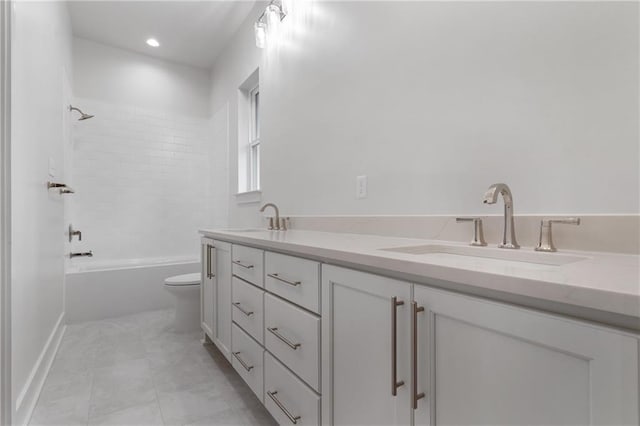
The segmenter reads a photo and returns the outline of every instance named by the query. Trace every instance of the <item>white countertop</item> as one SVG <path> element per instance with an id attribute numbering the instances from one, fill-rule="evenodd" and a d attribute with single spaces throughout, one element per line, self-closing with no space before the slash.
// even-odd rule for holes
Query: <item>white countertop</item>
<path id="1" fill-rule="evenodd" d="M 213 238 L 311 257 L 330 263 L 359 267 L 364 270 L 387 271 L 408 276 L 424 278 L 424 283 L 434 279 L 463 285 L 471 289 L 486 290 L 527 298 L 531 298 L 631 317 L 640 326 L 640 255 L 570 251 L 562 251 L 543 255 L 550 256 L 581 256 L 583 260 L 557 266 L 458 255 L 418 254 L 392 252 L 379 249 L 433 244 L 463 247 L 468 245 L 454 242 L 388 237 L 382 236 L 297 230 L 278 231 L 256 230 L 247 231 L 219 230 L 200 230 L 201 234 Z M 474 250 L 504 250 L 488 247 L 479 247 Z M 532 251 L 532 247 L 522 247 L 520 251 Z"/>

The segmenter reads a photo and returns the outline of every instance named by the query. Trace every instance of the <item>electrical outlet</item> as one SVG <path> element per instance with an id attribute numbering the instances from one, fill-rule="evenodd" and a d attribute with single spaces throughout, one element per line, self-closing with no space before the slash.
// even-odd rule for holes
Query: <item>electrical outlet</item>
<path id="1" fill-rule="evenodd" d="M 359 199 L 363 199 L 367 197 L 367 177 L 366 175 L 356 176 L 356 198 Z"/>

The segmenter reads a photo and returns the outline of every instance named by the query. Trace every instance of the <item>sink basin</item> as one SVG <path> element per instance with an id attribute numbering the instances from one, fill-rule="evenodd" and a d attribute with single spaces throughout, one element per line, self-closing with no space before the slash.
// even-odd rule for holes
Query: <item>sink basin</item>
<path id="1" fill-rule="evenodd" d="M 252 232 L 266 232 L 266 230 L 262 229 L 252 229 L 249 228 L 245 229 L 225 229 L 222 231 L 227 232 L 239 233 Z"/>
<path id="2" fill-rule="evenodd" d="M 587 259 L 586 257 L 581 256 L 553 253 L 547 253 L 524 250 L 516 250 L 500 249 L 484 247 L 458 246 L 448 245 L 428 244 L 414 246 L 387 248 L 380 249 L 385 251 L 415 255 L 446 256 L 460 256 L 478 258 L 486 258 L 514 262 L 545 265 L 559 266 Z"/>

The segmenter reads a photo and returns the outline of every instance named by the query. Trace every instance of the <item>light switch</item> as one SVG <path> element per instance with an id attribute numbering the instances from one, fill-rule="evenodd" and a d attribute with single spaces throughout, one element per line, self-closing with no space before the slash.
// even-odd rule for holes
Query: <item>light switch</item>
<path id="1" fill-rule="evenodd" d="M 358 199 L 362 199 L 367 197 L 367 177 L 366 175 L 356 176 L 356 198 Z"/>
<path id="2" fill-rule="evenodd" d="M 57 172 L 56 167 L 55 159 L 53 157 L 49 157 L 48 162 L 48 172 L 49 176 L 53 178 L 56 177 Z"/>

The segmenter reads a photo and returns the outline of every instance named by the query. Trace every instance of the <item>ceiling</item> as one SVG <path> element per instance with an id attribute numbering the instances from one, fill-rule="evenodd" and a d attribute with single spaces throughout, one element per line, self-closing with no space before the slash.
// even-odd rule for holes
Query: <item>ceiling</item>
<path id="1" fill-rule="evenodd" d="M 203 68 L 210 68 L 218 55 L 254 6 L 256 0 L 223 0 L 193 1 L 175 0 L 173 1 L 72 1 L 68 3 L 74 35 L 117 47 L 172 61 Z M 154 48 L 147 45 L 146 40 L 153 37 L 159 41 L 160 47 Z"/>

